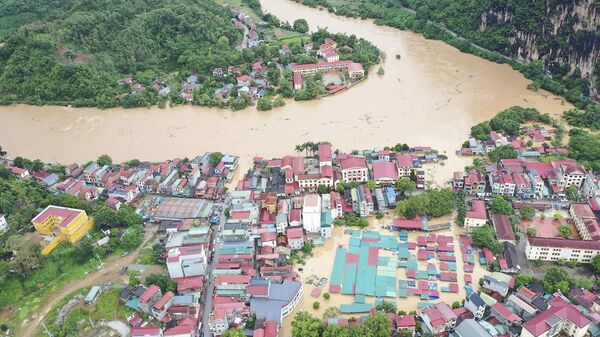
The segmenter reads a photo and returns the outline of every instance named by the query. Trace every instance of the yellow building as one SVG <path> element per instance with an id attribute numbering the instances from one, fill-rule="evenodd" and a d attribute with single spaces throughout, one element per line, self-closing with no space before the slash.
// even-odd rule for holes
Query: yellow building
<path id="1" fill-rule="evenodd" d="M 42 250 L 43 255 L 49 254 L 60 242 L 65 241 L 72 243 L 78 242 L 93 226 L 93 219 L 88 217 L 87 213 L 83 210 L 54 206 L 50 205 L 35 217 L 32 221 L 32 223 L 39 234 L 54 238 Z"/>

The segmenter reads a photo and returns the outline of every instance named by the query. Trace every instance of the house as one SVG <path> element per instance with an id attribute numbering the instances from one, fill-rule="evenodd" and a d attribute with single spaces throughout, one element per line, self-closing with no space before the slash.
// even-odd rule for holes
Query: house
<path id="1" fill-rule="evenodd" d="M 498 293 L 503 297 L 505 297 L 510 289 L 514 283 L 514 281 L 512 277 L 502 273 L 495 272 L 488 275 L 484 275 L 483 287 Z"/>
<path id="2" fill-rule="evenodd" d="M 293 73 L 293 86 L 294 90 L 298 90 L 302 89 L 303 85 L 303 79 L 301 74 L 299 73 Z"/>
<path id="3" fill-rule="evenodd" d="M 161 328 L 159 327 L 136 327 L 132 328 L 130 333 L 131 337 L 164 337 L 163 332 Z"/>
<path id="4" fill-rule="evenodd" d="M 458 324 L 453 334 L 450 335 L 453 337 L 492 337 L 489 332 L 480 325 L 476 320 L 472 319 L 465 319 Z"/>
<path id="5" fill-rule="evenodd" d="M 491 315 L 497 319 L 503 324 L 510 326 L 523 324 L 523 319 L 514 313 L 503 304 L 501 303 L 496 303 L 491 306 Z"/>
<path id="6" fill-rule="evenodd" d="M 368 170 L 365 159 L 361 157 L 347 156 L 340 160 L 341 170 L 342 176 L 342 180 L 346 182 L 366 182 L 369 178 L 368 174 Z"/>
<path id="7" fill-rule="evenodd" d="M 4 214 L 0 213 L 0 233 L 5 231 L 8 230 L 8 222 L 7 218 Z"/>
<path id="8" fill-rule="evenodd" d="M 153 284 L 145 290 L 145 291 L 139 298 L 139 309 L 143 312 L 147 313 L 151 313 L 151 308 L 162 298 L 162 294 L 160 289 L 158 286 Z"/>
<path id="9" fill-rule="evenodd" d="M 503 242 L 515 243 L 515 237 L 510 219 L 507 215 L 499 214 L 494 214 L 492 218 L 494 227 L 497 235 L 498 241 Z"/>
<path id="10" fill-rule="evenodd" d="M 407 334 L 414 335 L 416 326 L 416 321 L 414 315 L 397 315 L 394 319 L 395 326 L 396 328 L 396 332 L 405 337 Z"/>
<path id="11" fill-rule="evenodd" d="M 398 156 L 397 157 L 397 165 L 399 173 L 399 176 L 404 177 L 408 177 L 410 176 L 412 171 L 414 171 L 415 167 L 414 165 L 414 161 L 411 155 L 407 154 L 403 154 Z"/>
<path id="12" fill-rule="evenodd" d="M 164 295 L 152 306 L 151 311 L 153 317 L 160 321 L 167 315 L 167 312 L 172 305 L 175 296 L 173 292 L 169 291 Z"/>
<path id="13" fill-rule="evenodd" d="M 480 319 L 484 317 L 483 316 L 485 312 L 486 307 L 485 303 L 477 293 L 473 293 L 467 298 L 465 302 L 464 307 L 472 313 L 476 319 Z"/>
<path id="14" fill-rule="evenodd" d="M 504 259 L 502 259 L 500 264 L 501 272 L 508 274 L 516 274 L 520 272 L 520 267 L 518 263 L 518 258 L 515 245 L 508 241 L 503 241 L 504 251 Z"/>
<path id="15" fill-rule="evenodd" d="M 520 317 L 525 321 L 527 321 L 531 319 L 535 316 L 538 311 L 538 309 L 523 300 L 519 297 L 512 294 L 505 300 L 505 305 L 513 312 Z"/>
<path id="16" fill-rule="evenodd" d="M 195 246 L 186 246 L 170 249 L 167 254 L 167 268 L 172 279 L 178 278 L 205 275 L 206 273 L 207 263 L 205 250 L 203 245 L 197 245 Z"/>
<path id="17" fill-rule="evenodd" d="M 302 212 L 302 216 L 303 228 L 309 233 L 320 233 L 321 215 L 321 197 L 317 194 L 309 194 L 304 197 Z"/>
<path id="18" fill-rule="evenodd" d="M 355 79 L 363 77 L 365 75 L 364 70 L 362 64 L 358 63 L 350 63 L 347 67 L 349 77 L 352 79 Z"/>
<path id="19" fill-rule="evenodd" d="M 588 310 L 593 311 L 600 312 L 600 299 L 595 294 L 588 290 L 579 288 L 574 288 L 568 293 L 569 297 L 573 299 L 577 304 L 587 309 Z"/>
<path id="20" fill-rule="evenodd" d="M 16 177 L 20 179 L 25 179 L 30 176 L 30 174 L 28 170 L 14 166 L 9 168 L 12 174 Z"/>
<path id="21" fill-rule="evenodd" d="M 288 244 L 291 249 L 298 250 L 303 248 L 304 244 L 304 235 L 303 228 L 301 227 L 288 227 L 286 230 L 286 235 L 288 239 Z"/>
<path id="22" fill-rule="evenodd" d="M 221 68 L 214 68 L 212 72 L 212 76 L 215 77 L 223 77 L 224 75 L 223 69 Z"/>
<path id="23" fill-rule="evenodd" d="M 332 153 L 331 144 L 327 143 L 319 143 L 318 145 L 319 167 L 326 166 L 332 166 Z"/>
<path id="24" fill-rule="evenodd" d="M 441 333 L 450 331 L 454 328 L 456 324 L 457 316 L 451 308 L 446 303 L 442 302 L 438 302 L 433 306 L 428 307 L 421 310 L 420 316 L 423 322 L 428 330 L 431 334 L 436 335 Z"/>
<path id="25" fill-rule="evenodd" d="M 250 86 L 253 79 L 249 76 L 247 75 L 243 75 L 238 77 L 237 78 L 237 86 L 240 87 L 246 87 Z"/>
<path id="26" fill-rule="evenodd" d="M 44 236 L 52 238 L 50 242 L 42 249 L 42 255 L 48 255 L 57 245 L 63 241 L 67 241 L 71 243 L 76 243 L 93 227 L 93 219 L 88 217 L 86 212 L 82 210 L 49 205 L 33 219 L 31 221 L 38 233 Z"/>
<path id="27" fill-rule="evenodd" d="M 372 164 L 373 174 L 373 180 L 379 185 L 391 185 L 395 183 L 399 178 L 398 169 L 395 163 L 387 161 L 377 161 Z"/>
<path id="28" fill-rule="evenodd" d="M 554 294 L 552 299 L 549 303 L 549 309 L 540 313 L 529 321 L 523 324 L 523 328 L 520 337 L 550 337 L 558 335 L 560 333 L 570 337 L 581 337 L 585 336 L 591 323 L 590 320 L 566 299 L 559 294 Z"/>
<path id="29" fill-rule="evenodd" d="M 471 201 L 471 210 L 467 211 L 465 216 L 464 223 L 465 228 L 469 229 L 473 229 L 473 228 L 485 226 L 487 223 L 487 211 L 485 205 L 485 201 L 476 199 Z"/>

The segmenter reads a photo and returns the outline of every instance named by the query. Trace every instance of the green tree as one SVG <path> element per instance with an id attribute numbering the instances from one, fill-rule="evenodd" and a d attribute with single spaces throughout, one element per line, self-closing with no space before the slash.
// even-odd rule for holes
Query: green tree
<path id="1" fill-rule="evenodd" d="M 501 196 L 496 196 L 492 201 L 492 211 L 496 214 L 508 215 L 512 215 L 514 212 L 513 208 L 507 200 Z"/>
<path id="2" fill-rule="evenodd" d="M 292 322 L 292 335 L 295 337 L 319 337 L 323 334 L 324 328 L 323 322 L 319 319 L 311 315 L 305 311 L 299 311 L 294 318 Z"/>
<path id="3" fill-rule="evenodd" d="M 586 278 L 582 278 L 578 280 L 577 285 L 580 289 L 581 288 L 589 290 L 592 290 L 594 283 L 591 279 Z"/>
<path id="4" fill-rule="evenodd" d="M 330 298 L 330 293 L 327 293 L 327 292 L 323 294 L 323 297 L 325 300 L 329 300 Z"/>
<path id="5" fill-rule="evenodd" d="M 245 337 L 245 334 L 243 330 L 241 329 L 228 329 L 221 335 L 224 337 Z"/>
<path id="6" fill-rule="evenodd" d="M 558 228 L 559 235 L 564 238 L 568 238 L 572 236 L 572 230 L 570 226 L 563 224 L 561 224 Z"/>
<path id="7" fill-rule="evenodd" d="M 376 304 L 376 310 L 381 312 L 388 313 L 392 313 L 396 312 L 396 306 L 394 303 L 386 301 L 382 301 Z"/>
<path id="8" fill-rule="evenodd" d="M 488 152 L 488 156 L 492 162 L 497 163 L 498 163 L 503 159 L 514 159 L 518 157 L 518 152 L 510 145 L 504 145 L 498 147 L 492 151 Z"/>
<path id="9" fill-rule="evenodd" d="M 569 277 L 568 273 L 563 269 L 559 267 L 550 267 L 547 271 L 542 283 L 545 288 L 547 292 L 552 293 L 558 290 L 565 294 L 568 293 L 571 287 L 572 280 Z"/>
<path id="10" fill-rule="evenodd" d="M 320 308 L 320 302 L 316 301 L 314 301 L 312 306 L 314 310 L 315 309 L 316 310 Z"/>
<path id="11" fill-rule="evenodd" d="M 461 303 L 458 301 L 454 301 L 452 304 L 452 308 L 455 309 L 457 309 L 461 307 Z"/>
<path id="12" fill-rule="evenodd" d="M 397 189 L 400 194 L 409 194 L 416 191 L 416 183 L 409 179 L 410 178 L 402 177 L 397 180 L 395 184 L 396 189 Z"/>
<path id="13" fill-rule="evenodd" d="M 582 197 L 577 188 L 575 185 L 572 185 L 567 188 L 567 192 L 566 195 L 569 200 L 575 202 L 581 202 L 583 198 Z"/>
<path id="14" fill-rule="evenodd" d="M 528 275 L 520 274 L 521 275 L 517 275 L 515 279 L 515 289 L 516 289 L 523 285 L 527 286 L 533 282 L 533 277 L 532 277 Z"/>
<path id="15" fill-rule="evenodd" d="M 214 168 L 215 167 L 218 165 L 224 156 L 224 154 L 220 152 L 212 152 L 209 156 L 209 162 L 210 166 Z"/>
<path id="16" fill-rule="evenodd" d="M 495 237 L 495 233 L 494 229 L 490 226 L 479 227 L 474 229 L 471 235 L 473 242 L 476 246 L 484 248 L 488 248 L 494 252 L 494 253 L 498 254 L 502 253 L 503 249 L 502 245 Z"/>
<path id="17" fill-rule="evenodd" d="M 529 206 L 525 206 L 519 210 L 519 215 L 524 219 L 532 219 L 535 215 L 535 209 Z"/>
<path id="18" fill-rule="evenodd" d="M 596 255 L 592 258 L 592 260 L 591 265 L 593 270 L 596 275 L 600 274 L 600 254 Z"/>
<path id="19" fill-rule="evenodd" d="M 369 334 L 367 335 L 374 337 L 390 337 L 391 333 L 390 332 L 390 322 L 389 317 L 385 314 L 379 313 L 375 315 L 368 317 L 365 323 L 365 327 Z"/>
<path id="20" fill-rule="evenodd" d="M 148 284 L 154 284 L 158 286 L 161 290 L 164 293 L 168 291 L 176 292 L 177 288 L 177 283 L 167 276 L 166 275 L 156 274 L 151 274 L 146 277 L 145 282 Z"/>
<path id="21" fill-rule="evenodd" d="M 377 73 L 380 77 L 381 76 L 385 74 L 385 71 L 383 67 L 379 67 Z"/>
<path id="22" fill-rule="evenodd" d="M 377 183 L 375 181 L 371 180 L 369 180 L 368 182 L 367 180 L 366 187 L 372 190 L 376 188 L 377 187 Z"/>
<path id="23" fill-rule="evenodd" d="M 304 33 L 308 32 L 309 28 L 307 21 L 304 19 L 298 19 L 293 22 L 293 29 L 298 32 L 300 33 Z"/>
<path id="24" fill-rule="evenodd" d="M 96 163 L 100 166 L 108 165 L 112 165 L 113 162 L 111 157 L 106 154 L 102 154 L 104 155 L 100 155 L 96 161 Z"/>

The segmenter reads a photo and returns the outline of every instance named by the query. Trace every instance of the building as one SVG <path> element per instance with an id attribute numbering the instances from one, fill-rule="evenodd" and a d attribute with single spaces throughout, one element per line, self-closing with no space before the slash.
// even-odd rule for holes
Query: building
<path id="1" fill-rule="evenodd" d="M 494 272 L 488 275 L 484 275 L 483 287 L 499 294 L 503 297 L 507 295 L 515 280 L 510 276 L 502 273 Z"/>
<path id="2" fill-rule="evenodd" d="M 372 164 L 373 172 L 373 180 L 379 185 L 391 185 L 395 183 L 399 178 L 398 169 L 395 163 L 387 161 L 377 161 Z"/>
<path id="3" fill-rule="evenodd" d="M 83 210 L 61 207 L 51 205 L 47 207 L 31 221 L 38 233 L 51 239 L 49 243 L 42 249 L 42 255 L 48 255 L 57 245 L 63 241 L 74 243 L 78 242 L 93 226 L 93 219 L 87 216 L 87 213 Z"/>
<path id="4" fill-rule="evenodd" d="M 84 299 L 84 303 L 88 305 L 92 305 L 96 303 L 97 299 L 99 298 L 102 293 L 102 287 L 98 286 L 93 286 L 88 293 Z"/>
<path id="5" fill-rule="evenodd" d="M 159 327 L 135 327 L 131 329 L 131 337 L 164 337 L 163 332 L 161 328 Z"/>
<path id="6" fill-rule="evenodd" d="M 358 63 L 350 63 L 347 67 L 349 77 L 353 79 L 360 78 L 364 76 L 365 74 L 362 64 Z"/>
<path id="7" fill-rule="evenodd" d="M 436 335 L 445 332 L 450 331 L 454 328 L 456 324 L 457 316 L 451 308 L 445 302 L 439 302 L 434 305 L 421 310 L 420 316 L 422 320 L 431 334 Z"/>
<path id="8" fill-rule="evenodd" d="M 250 311 L 259 318 L 269 321 L 275 321 L 280 325 L 285 317 L 291 314 L 300 300 L 303 294 L 303 288 L 300 282 L 289 280 L 285 280 L 281 283 L 277 283 L 266 280 L 265 291 L 259 295 L 251 296 L 250 303 Z"/>
<path id="9" fill-rule="evenodd" d="M 303 228 L 309 233 L 320 233 L 321 217 L 321 197 L 317 194 L 309 194 L 304 197 L 302 212 L 302 218 Z"/>
<path id="10" fill-rule="evenodd" d="M 171 307 L 173 303 L 175 296 L 173 292 L 169 291 L 164 295 L 152 306 L 151 310 L 152 316 L 154 316 L 157 320 L 161 321 L 167 314 L 167 312 Z"/>
<path id="11" fill-rule="evenodd" d="M 365 159 L 361 157 L 349 156 L 340 160 L 342 179 L 345 182 L 365 182 L 369 180 L 368 170 Z"/>
<path id="12" fill-rule="evenodd" d="M 456 328 L 454 332 L 451 336 L 456 337 L 492 337 L 489 332 L 482 327 L 476 320 L 472 319 L 466 319 L 461 321 Z"/>
<path id="13" fill-rule="evenodd" d="M 187 246 L 169 249 L 167 256 L 167 267 L 171 278 L 181 278 L 185 277 L 205 275 L 207 265 L 205 249 L 203 245 L 196 246 Z"/>
<path id="14" fill-rule="evenodd" d="M 143 294 L 138 298 L 139 304 L 139 309 L 143 312 L 147 313 L 151 313 L 151 308 L 162 298 L 162 294 L 160 288 L 156 285 L 153 284 L 145 290 Z"/>
<path id="15" fill-rule="evenodd" d="M 0 213 L 0 233 L 5 231 L 8 230 L 8 223 L 7 218 L 4 214 Z"/>
<path id="16" fill-rule="evenodd" d="M 577 261 L 581 263 L 591 263 L 592 258 L 596 255 L 600 253 L 600 241 L 594 241 L 577 240 L 560 238 L 549 238 L 529 237 L 528 235 L 526 249 L 525 251 L 527 259 L 532 260 L 557 261 L 560 259 L 568 261 Z"/>
<path id="17" fill-rule="evenodd" d="M 503 324 L 509 326 L 513 326 L 522 325 L 523 319 L 514 313 L 503 304 L 501 303 L 496 303 L 491 306 L 491 315 L 497 319 Z"/>
<path id="18" fill-rule="evenodd" d="M 529 321 L 523 324 L 523 328 L 520 337 L 549 337 L 556 336 L 560 333 L 570 337 L 581 337 L 585 336 L 591 323 L 591 321 L 580 312 L 576 307 L 569 303 L 567 299 L 558 294 L 554 294 L 552 299 L 549 303 L 549 309 L 540 313 Z"/>
<path id="19" fill-rule="evenodd" d="M 595 215 L 592 209 L 588 203 L 572 203 L 569 212 L 573 220 L 582 239 L 583 240 L 591 240 L 600 241 L 600 227 L 597 220 Z"/>
<path id="20" fill-rule="evenodd" d="M 319 166 L 332 166 L 332 153 L 331 144 L 327 143 L 320 143 L 318 144 Z"/>
<path id="21" fill-rule="evenodd" d="M 303 248 L 304 244 L 304 235 L 303 228 L 301 227 L 287 227 L 286 231 L 286 235 L 288 240 L 288 244 L 291 249 L 299 250 Z"/>
<path id="22" fill-rule="evenodd" d="M 470 229 L 487 225 L 487 211 L 485 205 L 485 201 L 476 199 L 471 201 L 471 210 L 466 212 L 464 223 L 465 228 Z"/>
<path id="23" fill-rule="evenodd" d="M 480 319 L 484 317 L 483 316 L 485 312 L 486 307 L 485 303 L 477 293 L 472 293 L 466 300 L 464 304 L 464 307 L 472 313 L 476 319 Z"/>
<path id="24" fill-rule="evenodd" d="M 515 243 L 515 236 L 510 219 L 507 215 L 499 214 L 493 214 L 492 221 L 497 235 L 498 241 L 502 242 L 506 242 Z"/>

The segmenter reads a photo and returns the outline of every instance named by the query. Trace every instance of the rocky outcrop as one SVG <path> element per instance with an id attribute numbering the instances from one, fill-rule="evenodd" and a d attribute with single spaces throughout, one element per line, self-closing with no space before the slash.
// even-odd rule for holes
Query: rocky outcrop
<path id="1" fill-rule="evenodd" d="M 564 1 L 550 0 L 542 1 L 529 1 L 527 11 L 522 6 L 519 10 L 503 1 L 491 1 L 490 9 L 482 13 L 479 27 L 479 31 L 483 34 L 499 31 L 509 31 L 508 43 L 502 52 L 512 57 L 526 61 L 543 60 L 547 69 L 553 72 L 568 66 L 568 72 L 580 71 L 583 78 L 589 83 L 593 93 L 597 92 L 596 86 L 599 69 L 596 69 L 600 54 L 600 6 L 596 0 L 578 0 Z"/>

